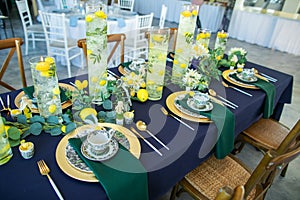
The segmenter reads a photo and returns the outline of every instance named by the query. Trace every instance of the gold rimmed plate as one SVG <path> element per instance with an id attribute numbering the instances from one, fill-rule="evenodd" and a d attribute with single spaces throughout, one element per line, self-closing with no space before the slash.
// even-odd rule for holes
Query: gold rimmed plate
<path id="1" fill-rule="evenodd" d="M 20 103 L 22 99 L 22 97 L 26 96 L 24 91 L 21 91 L 15 98 L 14 102 L 17 108 L 20 108 Z M 59 83 L 59 86 L 64 89 L 66 90 L 73 91 L 76 89 L 71 85 L 63 83 Z M 72 104 L 71 100 L 67 100 L 67 101 L 62 102 L 62 109 L 64 109 L 70 107 Z M 39 113 L 38 108 L 33 108 L 31 109 L 32 113 Z"/>
<path id="2" fill-rule="evenodd" d="M 88 129 L 90 129 L 93 127 L 90 125 L 85 125 L 78 128 L 74 131 L 63 137 L 61 141 L 59 143 L 56 149 L 56 160 L 60 168 L 64 173 L 73 178 L 79 180 L 87 182 L 98 182 L 97 178 L 95 177 L 93 173 L 85 172 L 76 168 L 69 163 L 66 156 L 66 148 L 68 144 L 68 139 L 71 138 L 75 137 L 79 134 Z M 138 159 L 139 159 L 141 151 L 141 147 L 138 139 L 131 131 L 124 127 L 119 125 L 108 123 L 99 123 L 99 126 L 109 128 L 115 129 L 117 131 L 123 134 L 127 139 L 129 143 L 129 151 Z"/>
<path id="3" fill-rule="evenodd" d="M 178 95 L 183 95 L 189 93 L 189 91 L 178 91 L 180 92 L 175 92 L 169 95 L 166 100 L 166 104 L 169 110 L 176 115 L 184 119 L 195 122 L 206 123 L 211 123 L 211 120 L 203 116 L 197 117 L 193 116 L 183 112 L 176 107 L 175 102 L 176 97 L 180 96 Z"/>

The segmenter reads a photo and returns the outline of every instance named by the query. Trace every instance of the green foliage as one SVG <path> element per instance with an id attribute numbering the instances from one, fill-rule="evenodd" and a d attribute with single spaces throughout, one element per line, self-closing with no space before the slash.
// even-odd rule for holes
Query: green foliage
<path id="1" fill-rule="evenodd" d="M 8 135 L 9 139 L 13 140 L 17 140 L 20 139 L 20 130 L 18 128 L 14 127 L 10 127 L 8 130 Z"/>

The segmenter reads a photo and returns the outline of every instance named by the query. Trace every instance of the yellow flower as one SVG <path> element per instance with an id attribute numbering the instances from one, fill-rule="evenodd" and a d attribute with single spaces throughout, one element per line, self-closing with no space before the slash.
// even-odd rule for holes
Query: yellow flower
<path id="1" fill-rule="evenodd" d="M 223 32 L 218 32 L 217 35 L 218 38 L 227 38 L 227 33 Z"/>
<path id="2" fill-rule="evenodd" d="M 93 16 L 91 15 L 87 15 L 85 18 L 86 22 L 92 22 L 93 20 Z"/>
<path id="3" fill-rule="evenodd" d="M 140 86 L 140 87 L 145 88 L 146 87 L 146 83 L 144 82 L 142 82 Z"/>
<path id="4" fill-rule="evenodd" d="M 175 64 L 178 64 L 178 60 L 175 60 L 174 59 L 173 64 L 177 65 Z"/>
<path id="5" fill-rule="evenodd" d="M 195 92 L 191 91 L 190 90 L 189 94 L 192 98 L 195 94 Z"/>
<path id="6" fill-rule="evenodd" d="M 163 90 L 163 86 L 160 86 L 156 88 L 156 90 L 157 92 L 161 92 Z"/>
<path id="7" fill-rule="evenodd" d="M 75 84 L 79 91 L 80 90 L 81 90 L 87 87 L 88 86 L 88 82 L 89 81 L 85 80 L 81 82 L 80 80 L 76 80 L 75 83 Z"/>
<path id="8" fill-rule="evenodd" d="M 135 96 L 135 91 L 133 90 L 130 91 L 130 96 L 133 96 L 131 97 Z"/>
<path id="9" fill-rule="evenodd" d="M 59 87 L 57 87 L 52 90 L 53 94 L 57 95 L 61 94 L 60 93 Z"/>
<path id="10" fill-rule="evenodd" d="M 106 84 L 106 80 L 101 80 L 99 83 L 100 86 L 104 86 Z"/>
<path id="11" fill-rule="evenodd" d="M 66 126 L 64 125 L 62 126 L 61 127 L 61 131 L 64 133 L 66 133 Z"/>
<path id="12" fill-rule="evenodd" d="M 130 76 L 133 77 L 135 77 L 136 74 L 134 72 L 130 72 Z"/>
<path id="13" fill-rule="evenodd" d="M 98 82 L 98 78 L 94 76 L 91 78 L 91 82 L 96 83 Z"/>
<path id="14" fill-rule="evenodd" d="M 193 16 L 197 16 L 198 15 L 198 11 L 197 10 L 193 10 L 192 13 Z"/>
<path id="15" fill-rule="evenodd" d="M 48 71 L 50 68 L 50 64 L 47 62 L 40 62 L 36 64 L 36 70 L 41 71 Z"/>
<path id="16" fill-rule="evenodd" d="M 222 59 L 222 56 L 220 55 L 215 58 L 218 60 L 218 61 Z"/>
<path id="17" fill-rule="evenodd" d="M 129 79 L 131 80 L 129 80 L 126 82 L 130 85 L 133 84 L 133 80 Z"/>
<path id="18" fill-rule="evenodd" d="M 165 72 L 164 70 L 161 70 L 158 72 L 159 76 L 163 76 Z"/>
<path id="19" fill-rule="evenodd" d="M 198 34 L 196 39 L 198 40 L 201 39 L 205 39 L 206 38 L 206 34 L 204 33 L 200 33 Z"/>
<path id="20" fill-rule="evenodd" d="M 182 12 L 181 11 L 181 15 L 185 17 L 191 17 L 192 15 L 192 13 L 190 11 L 186 10 Z"/>
<path id="21" fill-rule="evenodd" d="M 102 19 L 106 19 L 107 17 L 107 15 L 102 11 L 96 11 L 95 14 L 96 16 Z"/>
<path id="22" fill-rule="evenodd" d="M 88 49 L 87 51 L 87 55 L 88 55 L 92 54 L 92 50 Z"/>
<path id="23" fill-rule="evenodd" d="M 181 68 L 186 68 L 187 66 L 187 64 L 183 63 L 181 64 L 180 65 Z"/>
<path id="24" fill-rule="evenodd" d="M 147 85 L 152 85 L 156 83 L 153 81 L 149 81 L 148 80 Z"/>
<path id="25" fill-rule="evenodd" d="M 55 112 L 56 110 L 56 106 L 57 105 L 53 104 L 49 106 L 48 109 L 48 110 L 51 114 Z"/>

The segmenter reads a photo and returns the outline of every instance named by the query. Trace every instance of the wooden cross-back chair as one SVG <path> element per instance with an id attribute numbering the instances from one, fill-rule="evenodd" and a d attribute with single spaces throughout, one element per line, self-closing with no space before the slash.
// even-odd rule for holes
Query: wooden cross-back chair
<path id="1" fill-rule="evenodd" d="M 269 150 L 273 150 L 279 153 L 283 153 L 287 150 L 280 144 L 286 141 L 290 137 L 300 132 L 300 119 L 296 124 L 292 130 L 287 127 L 279 122 L 272 119 L 265 119 L 263 118 L 258 121 L 242 132 L 237 138 L 235 144 L 236 147 L 234 152 L 235 154 L 240 152 L 246 143 L 247 143 L 259 149 L 264 153 Z M 287 169 L 287 165 L 286 168 L 282 171 L 281 176 L 285 176 Z"/>
<path id="2" fill-rule="evenodd" d="M 267 151 L 262 159 L 253 172 L 246 167 L 242 162 L 233 156 L 228 156 L 223 159 L 219 160 L 213 156 L 196 168 L 190 172 L 174 187 L 170 198 L 173 199 L 183 191 L 187 192 L 196 199 L 214 199 L 217 191 L 224 186 L 228 186 L 234 188 L 238 185 L 244 185 L 245 189 L 245 199 L 264 199 L 265 196 L 268 190 L 271 186 L 275 178 L 287 165 L 287 164 L 300 155 L 300 135 L 299 131 L 300 127 L 300 119 L 295 126 L 280 144 L 277 151 L 271 150 Z"/>
<path id="3" fill-rule="evenodd" d="M 122 33 L 118 34 L 109 34 L 107 40 L 108 43 L 116 42 L 115 43 L 107 59 L 108 64 L 109 63 L 116 51 L 119 45 L 120 47 L 120 62 L 123 63 L 124 61 L 124 44 L 126 37 L 126 35 Z M 79 39 L 77 42 L 78 47 L 83 49 L 83 51 L 86 59 L 87 57 L 87 47 L 86 40 L 85 38 L 83 39 Z"/>
<path id="4" fill-rule="evenodd" d="M 22 56 L 21 45 L 23 44 L 23 40 L 20 38 L 8 38 L 10 39 L 6 39 L 0 40 L 0 50 L 3 51 L 6 49 L 10 49 L 2 65 L 0 72 L 0 85 L 12 91 L 17 89 L 13 87 L 13 86 L 3 81 L 2 79 L 10 63 L 11 59 L 15 52 L 16 52 L 18 60 L 19 69 L 21 77 L 23 87 L 27 87 L 26 78 L 24 70 L 23 60 Z"/>

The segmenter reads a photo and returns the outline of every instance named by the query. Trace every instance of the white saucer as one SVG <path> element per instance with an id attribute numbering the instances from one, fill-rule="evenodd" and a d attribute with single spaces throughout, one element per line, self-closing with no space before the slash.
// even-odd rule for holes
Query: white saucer
<path id="1" fill-rule="evenodd" d="M 86 145 L 87 141 L 86 140 L 82 143 L 81 148 L 81 152 L 83 156 L 90 160 L 97 161 L 102 161 L 107 160 L 113 157 L 118 151 L 119 147 L 118 142 L 114 139 L 112 139 L 107 148 L 102 154 L 98 155 L 91 155 L 86 149 Z"/>
<path id="2" fill-rule="evenodd" d="M 250 83 L 251 83 L 255 82 L 259 79 L 255 76 L 247 78 L 244 77 L 241 73 L 237 73 L 236 75 L 238 79 L 239 79 L 245 82 Z"/>
<path id="3" fill-rule="evenodd" d="M 193 98 L 188 98 L 187 103 L 188 106 L 194 110 L 199 111 L 204 111 L 202 112 L 211 111 L 213 108 L 213 104 L 211 102 L 207 102 L 207 104 L 202 108 L 200 108 L 196 106 Z"/>

